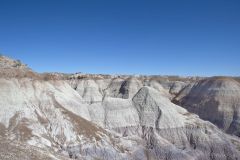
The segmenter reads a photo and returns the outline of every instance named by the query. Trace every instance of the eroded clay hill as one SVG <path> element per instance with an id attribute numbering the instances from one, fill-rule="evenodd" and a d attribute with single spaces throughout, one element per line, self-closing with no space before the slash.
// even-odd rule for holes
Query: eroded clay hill
<path id="1" fill-rule="evenodd" d="M 16 159 L 26 159 L 28 156 L 24 147 L 34 146 L 32 156 L 36 156 L 42 159 L 66 159 L 70 158 L 75 159 L 134 160 L 156 160 L 176 160 L 212 160 L 239 159 L 240 155 L 239 149 L 240 145 L 239 138 L 226 134 L 209 121 L 205 121 L 182 107 L 171 102 L 177 95 L 182 98 L 189 94 L 196 84 L 198 79 L 193 77 L 183 78 L 177 77 L 135 76 L 118 76 L 102 75 L 76 74 L 70 75 L 54 73 L 44 74 L 38 74 L 25 67 L 20 67 L 10 64 L 14 61 L 8 58 L 2 57 L 0 61 L 2 67 L 0 77 L 0 134 L 1 136 L 0 151 L 6 151 L 5 147 L 12 148 L 2 159 L 10 159 L 9 155 Z M 180 93 L 186 93 L 181 97 Z M 4 145 L 9 142 L 10 146 Z"/>
<path id="2" fill-rule="evenodd" d="M 208 120 L 215 124 L 219 127 L 225 130 L 226 132 L 235 134 L 240 136 L 240 83 L 235 80 L 231 78 L 221 77 L 215 77 L 202 80 L 197 83 L 190 89 L 186 92 L 180 93 L 178 98 L 176 97 L 178 104 L 186 108 L 191 112 L 198 114 L 202 119 Z"/>

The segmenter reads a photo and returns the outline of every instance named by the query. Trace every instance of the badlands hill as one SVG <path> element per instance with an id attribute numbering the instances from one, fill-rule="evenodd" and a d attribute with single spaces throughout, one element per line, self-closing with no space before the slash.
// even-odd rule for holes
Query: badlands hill
<path id="1" fill-rule="evenodd" d="M 236 89 L 239 85 L 237 81 L 229 82 L 223 84 L 211 78 L 161 76 L 120 76 L 80 74 L 61 74 L 57 73 L 39 74 L 34 72 L 19 61 L 12 60 L 3 56 L 0 59 L 0 159 L 81 159 L 126 160 L 232 160 L 240 159 L 240 139 L 232 134 L 238 133 L 238 121 L 237 117 L 238 97 Z M 197 103 L 213 98 L 198 95 L 200 91 L 203 95 L 208 94 L 210 88 L 216 91 L 225 89 L 224 94 L 209 94 L 213 96 L 218 96 L 223 103 L 212 103 L 220 110 L 214 109 L 210 111 L 205 109 L 213 105 L 202 107 L 204 103 Z M 211 80 L 215 85 L 203 85 Z M 219 113 L 227 113 L 228 120 Z M 194 90 L 202 85 L 208 89 L 200 89 Z M 199 105 L 198 110 L 192 107 Z M 216 118 L 217 122 L 210 118 Z M 205 111 L 207 116 L 203 117 Z M 184 105 L 177 105 L 171 102 Z"/>
<path id="2" fill-rule="evenodd" d="M 204 79 L 195 84 L 189 91 L 189 88 L 186 94 L 184 90 L 175 98 L 179 105 L 183 106 L 191 112 L 198 114 L 202 119 L 208 120 L 215 124 L 220 128 L 227 132 L 235 135 L 240 136 L 240 83 L 232 78 L 224 77 L 214 77 L 212 78 Z"/>

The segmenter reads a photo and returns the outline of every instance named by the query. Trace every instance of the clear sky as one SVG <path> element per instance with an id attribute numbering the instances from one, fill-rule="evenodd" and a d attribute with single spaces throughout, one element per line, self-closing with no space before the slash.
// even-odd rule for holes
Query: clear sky
<path id="1" fill-rule="evenodd" d="M 125 0 L 0 0 L 0 52 L 15 59 L 19 59 L 36 71 L 41 72 L 57 71 L 71 73 L 75 72 L 94 73 L 127 74 L 149 74 L 172 75 L 231 75 L 235 76 L 240 75 L 240 0 Z"/>

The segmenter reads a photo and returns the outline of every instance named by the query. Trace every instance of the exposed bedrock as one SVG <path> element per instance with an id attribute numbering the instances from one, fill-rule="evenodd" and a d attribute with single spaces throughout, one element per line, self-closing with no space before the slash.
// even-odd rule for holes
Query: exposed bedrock
<path id="1" fill-rule="evenodd" d="M 189 111 L 198 114 L 202 119 L 210 121 L 227 132 L 227 133 L 231 133 L 240 136 L 240 96 L 240 83 L 230 78 L 210 78 L 208 79 L 202 80 L 193 86 L 189 91 L 182 94 L 181 93 L 176 97 L 175 102 L 180 105 L 184 107 Z"/>

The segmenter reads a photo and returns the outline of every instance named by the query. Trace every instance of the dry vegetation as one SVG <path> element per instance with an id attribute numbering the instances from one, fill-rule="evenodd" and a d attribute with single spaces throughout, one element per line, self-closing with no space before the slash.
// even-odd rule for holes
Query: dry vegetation
<path id="1" fill-rule="evenodd" d="M 69 160 L 69 159 L 56 154 L 55 152 L 53 157 L 53 152 L 48 150 L 48 151 L 35 147 L 20 143 L 21 142 L 7 140 L 4 138 L 0 136 L 0 159 L 3 160 L 57 160 L 55 159 L 58 158 L 62 160 Z M 56 157 L 56 158 L 52 158 L 55 157 Z"/>
<path id="2" fill-rule="evenodd" d="M 94 139 L 99 140 L 102 138 L 97 134 L 105 133 L 105 130 L 99 127 L 98 127 L 91 122 L 82 118 L 79 116 L 70 111 L 67 110 L 60 104 L 52 97 L 54 100 L 55 105 L 62 109 L 62 113 L 71 120 L 71 122 L 75 125 L 74 128 L 77 133 L 81 135 L 84 135 L 89 138 L 96 138 Z"/>

